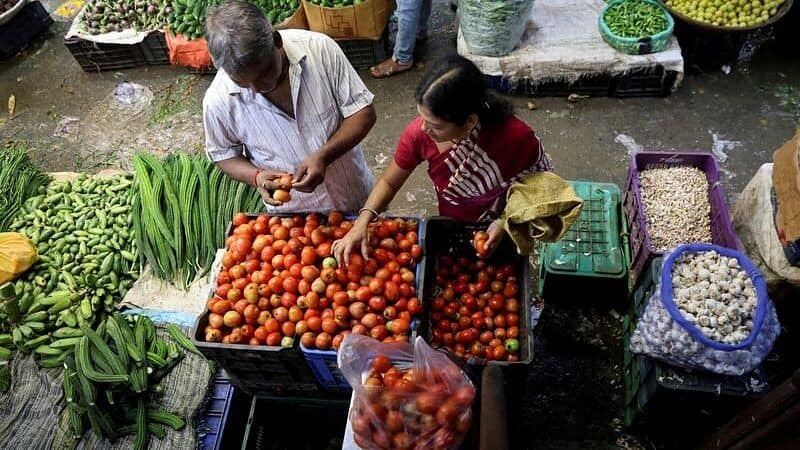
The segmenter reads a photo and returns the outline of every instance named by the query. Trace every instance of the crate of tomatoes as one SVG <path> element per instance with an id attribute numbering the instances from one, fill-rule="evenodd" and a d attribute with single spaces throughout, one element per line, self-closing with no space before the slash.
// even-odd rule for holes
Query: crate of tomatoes
<path id="1" fill-rule="evenodd" d="M 427 258 L 422 296 L 426 305 L 420 332 L 434 347 L 447 349 L 478 369 L 487 363 L 527 369 L 533 357 L 533 339 L 530 321 L 532 295 L 529 257 L 519 255 L 510 239 L 506 238 L 490 256 L 485 253 L 483 245 L 486 239 L 485 226 L 466 224 L 445 217 L 435 217 L 427 220 L 424 250 Z"/>
<path id="2" fill-rule="evenodd" d="M 301 393 L 318 391 L 318 384 L 299 347 L 299 336 L 312 329 L 321 331 L 322 317 L 330 315 L 332 300 L 326 297 L 327 286 L 341 271 L 327 269 L 333 240 L 342 234 L 343 220 L 341 214 L 253 215 L 240 213 L 235 215 L 227 233 L 226 250 L 205 313 L 199 318 L 194 335 L 195 344 L 208 358 L 217 361 L 229 374 L 234 384 L 250 394 Z"/>
<path id="3" fill-rule="evenodd" d="M 319 280 L 313 282 L 305 302 L 308 307 L 309 295 L 314 305 L 310 316 L 297 330 L 301 349 L 319 385 L 329 391 L 349 390 L 350 385 L 337 366 L 337 351 L 345 335 L 351 333 L 368 336 L 383 342 L 408 342 L 421 318 L 423 304 L 417 294 L 421 285 L 420 278 L 424 272 L 423 253 L 421 243 L 424 239 L 424 223 L 420 218 L 382 217 L 369 225 L 371 257 L 365 260 L 360 254 L 352 253 L 348 267 L 338 267 L 334 258 L 323 258 Z M 327 227 L 334 240 L 342 237 L 352 226 L 352 222 L 338 215 L 328 216 Z M 328 253 L 331 240 L 326 240 L 323 245 Z"/>

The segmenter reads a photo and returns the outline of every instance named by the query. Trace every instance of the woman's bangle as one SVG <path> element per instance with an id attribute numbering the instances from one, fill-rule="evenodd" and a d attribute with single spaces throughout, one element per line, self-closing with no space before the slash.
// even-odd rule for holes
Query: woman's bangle
<path id="1" fill-rule="evenodd" d="M 258 185 L 258 181 L 257 177 L 260 176 L 258 175 L 264 171 L 261 169 L 257 169 L 254 175 L 253 180 L 253 185 L 258 189 L 261 187 Z"/>
<path id="2" fill-rule="evenodd" d="M 370 212 L 373 216 L 370 220 L 370 222 L 372 222 L 376 221 L 379 217 L 379 216 L 378 212 L 373 209 L 365 207 L 362 207 L 358 212 L 359 217 L 364 211 Z"/>

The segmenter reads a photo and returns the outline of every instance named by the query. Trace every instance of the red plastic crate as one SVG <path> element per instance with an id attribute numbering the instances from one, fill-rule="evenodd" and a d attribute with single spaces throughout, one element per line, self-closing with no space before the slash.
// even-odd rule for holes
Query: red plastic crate
<path id="1" fill-rule="evenodd" d="M 631 262 L 631 275 L 635 281 L 647 269 L 653 258 L 664 254 L 652 246 L 647 228 L 647 224 L 642 205 L 638 177 L 639 171 L 657 168 L 680 166 L 696 167 L 705 173 L 709 184 L 708 196 L 711 208 L 711 230 L 713 243 L 727 248 L 738 248 L 737 242 L 719 178 L 719 167 L 713 155 L 705 153 L 655 152 L 635 152 L 631 156 L 623 202 L 625 213 L 628 220 L 630 230 Z"/>

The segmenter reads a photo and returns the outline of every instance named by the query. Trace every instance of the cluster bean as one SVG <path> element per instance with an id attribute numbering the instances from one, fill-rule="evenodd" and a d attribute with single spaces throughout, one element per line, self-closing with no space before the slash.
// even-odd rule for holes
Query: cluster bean
<path id="1" fill-rule="evenodd" d="M 627 38 L 641 38 L 655 35 L 662 32 L 668 28 L 668 23 L 666 14 L 662 8 L 652 3 L 641 0 L 631 0 L 615 4 L 608 8 L 602 18 L 614 35 Z"/>
<path id="2" fill-rule="evenodd" d="M 708 182 L 704 173 L 695 167 L 678 166 L 644 170 L 639 173 L 640 192 L 647 224 L 647 229 L 653 248 L 663 251 L 685 243 L 710 243 L 712 239 L 710 218 L 711 210 L 708 195 Z"/>

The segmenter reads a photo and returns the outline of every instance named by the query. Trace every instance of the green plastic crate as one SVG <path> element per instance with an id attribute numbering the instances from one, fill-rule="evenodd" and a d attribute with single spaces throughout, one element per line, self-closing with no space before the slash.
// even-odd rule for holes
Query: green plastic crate
<path id="1" fill-rule="evenodd" d="M 580 216 L 559 242 L 542 245 L 539 257 L 539 290 L 546 299 L 553 299 L 553 295 L 563 296 L 580 291 L 589 292 L 599 289 L 618 288 L 619 298 L 626 298 L 629 289 L 628 270 L 630 258 L 627 231 L 627 223 L 621 209 L 621 195 L 619 187 L 615 184 L 586 181 L 571 181 L 578 196 L 585 200 Z"/>

